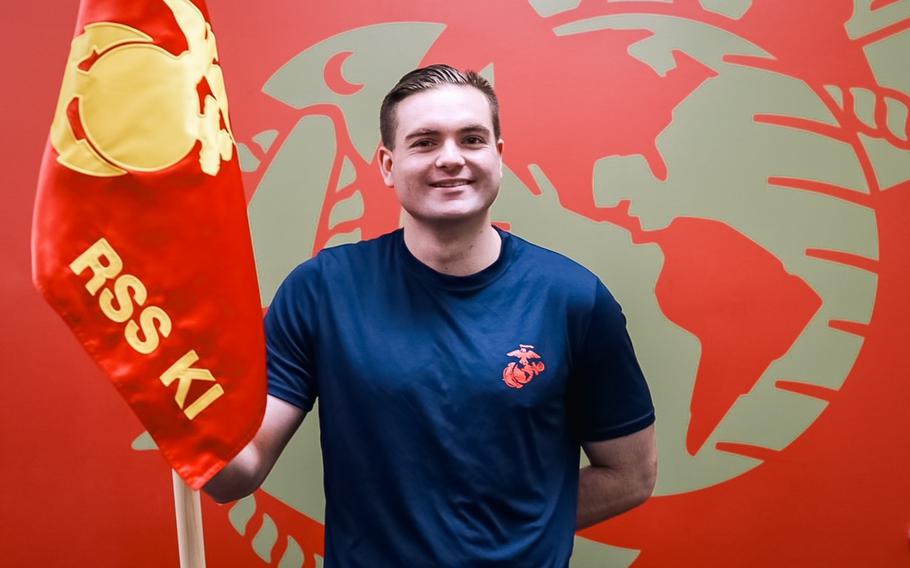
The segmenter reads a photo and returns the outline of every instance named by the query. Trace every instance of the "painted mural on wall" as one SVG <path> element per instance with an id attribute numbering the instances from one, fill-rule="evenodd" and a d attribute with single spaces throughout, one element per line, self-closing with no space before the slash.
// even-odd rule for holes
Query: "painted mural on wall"
<path id="1" fill-rule="evenodd" d="M 264 2 L 254 16 L 231 3 L 210 1 L 232 103 L 232 119 L 250 203 L 249 209 L 264 308 L 288 271 L 323 247 L 377 236 L 398 227 L 400 210 L 377 173 L 378 109 L 382 97 L 405 71 L 441 61 L 480 72 L 493 82 L 501 100 L 507 176 L 493 214 L 495 223 L 535 242 L 566 254 L 595 271 L 621 302 L 657 407 L 660 472 L 655 497 L 636 511 L 579 533 L 572 566 L 808 566 L 899 565 L 908 558 L 906 535 L 909 512 L 889 504 L 888 468 L 880 464 L 893 434 L 864 430 L 864 416 L 890 408 L 866 386 L 894 387 L 885 342 L 910 308 L 891 291 L 910 274 L 900 252 L 910 238 L 898 213 L 910 211 L 910 103 L 910 0 L 769 1 L 725 0 L 425 2 L 389 7 L 358 1 L 301 7 L 289 1 Z M 227 549 L 246 552 L 243 566 L 321 566 L 323 505 L 317 419 L 309 416 L 260 492 L 230 507 L 207 507 L 206 519 Z M 150 447 L 145 436 L 116 433 L 139 457 Z M 857 484 L 849 488 L 825 481 L 831 471 Z M 893 458 L 898 469 L 910 466 L 906 449 Z"/>

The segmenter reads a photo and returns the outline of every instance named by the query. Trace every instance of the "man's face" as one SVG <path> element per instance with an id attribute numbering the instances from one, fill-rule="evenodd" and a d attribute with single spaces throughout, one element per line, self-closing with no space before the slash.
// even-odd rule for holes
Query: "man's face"
<path id="1" fill-rule="evenodd" d="M 386 185 L 395 188 L 401 207 L 417 221 L 434 224 L 485 217 L 499 190 L 502 177 L 502 140 L 494 138 L 491 111 L 488 100 L 481 91 L 469 86 L 444 85 L 412 95 L 400 102 L 395 110 L 397 121 L 394 150 L 380 148 L 380 168 Z"/>

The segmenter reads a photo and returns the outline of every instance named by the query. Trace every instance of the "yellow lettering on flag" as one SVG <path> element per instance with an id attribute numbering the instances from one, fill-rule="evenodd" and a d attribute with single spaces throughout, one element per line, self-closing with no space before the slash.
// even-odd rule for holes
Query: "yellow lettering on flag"
<path id="1" fill-rule="evenodd" d="M 147 355 L 155 351 L 159 345 L 161 337 L 167 338 L 172 330 L 172 321 L 163 309 L 157 306 L 147 306 L 139 313 L 139 324 L 129 318 L 133 317 L 134 305 L 142 306 L 147 298 L 147 289 L 140 279 L 130 274 L 119 275 L 123 268 L 123 263 L 121 258 L 106 239 L 101 237 L 69 265 L 71 270 L 78 275 L 87 269 L 92 270 L 92 276 L 84 286 L 93 297 L 105 284 L 107 280 L 114 279 L 113 292 L 105 286 L 98 298 L 99 307 L 107 318 L 117 323 L 127 322 L 124 329 L 125 340 L 136 352 Z"/>
<path id="2" fill-rule="evenodd" d="M 137 352 L 147 355 L 153 352 L 159 345 L 161 336 L 168 337 L 172 328 L 172 323 L 166 312 L 157 306 L 149 306 L 140 313 L 139 324 L 132 320 L 128 322 L 124 330 L 125 337 L 129 345 Z"/>
<path id="3" fill-rule="evenodd" d="M 100 238 L 69 265 L 71 270 L 78 275 L 88 268 L 92 270 L 92 278 L 84 285 L 93 297 L 107 280 L 113 278 L 119 274 L 123 267 L 122 260 L 105 238 Z"/>
<path id="4" fill-rule="evenodd" d="M 184 410 L 185 415 L 192 420 L 218 398 L 224 394 L 224 390 L 209 370 L 204 368 L 195 368 L 191 366 L 198 361 L 199 357 L 195 350 L 190 350 L 179 359 L 159 377 L 164 386 L 170 386 L 176 379 L 178 383 L 175 395 L 175 400 L 180 408 Z M 193 381 L 217 382 L 212 386 L 189 406 L 185 407 L 186 399 L 191 385 Z"/>
<path id="5" fill-rule="evenodd" d="M 128 273 L 119 277 L 114 283 L 114 293 L 107 288 L 103 289 L 99 297 L 99 304 L 103 313 L 110 319 L 117 323 L 123 323 L 130 319 L 133 313 L 133 301 L 141 307 L 147 298 L 147 290 L 138 278 Z M 113 305 L 115 296 L 117 305 Z"/>

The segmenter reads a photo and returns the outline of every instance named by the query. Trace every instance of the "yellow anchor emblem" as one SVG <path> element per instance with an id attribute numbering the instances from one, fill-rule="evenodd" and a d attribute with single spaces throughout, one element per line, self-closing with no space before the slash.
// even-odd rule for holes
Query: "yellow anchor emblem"
<path id="1" fill-rule="evenodd" d="M 58 162 L 68 168 L 88 175 L 105 177 L 123 175 L 128 171 L 153 172 L 172 166 L 184 158 L 199 140 L 201 147 L 199 161 L 202 171 L 210 175 L 218 174 L 222 160 L 231 160 L 234 141 L 228 118 L 228 105 L 214 36 L 210 26 L 198 8 L 187 0 L 163 0 L 171 10 L 189 48 L 176 56 L 152 43 L 152 37 L 134 28 L 110 21 L 86 25 L 84 32 L 73 40 L 51 130 L 51 142 L 58 154 Z M 84 137 L 76 134 L 68 114 L 74 105 Z M 211 92 L 201 103 L 197 88 L 204 78 Z"/>

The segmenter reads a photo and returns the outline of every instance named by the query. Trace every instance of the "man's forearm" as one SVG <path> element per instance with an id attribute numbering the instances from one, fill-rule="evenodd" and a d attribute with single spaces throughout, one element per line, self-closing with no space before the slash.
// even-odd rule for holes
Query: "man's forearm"
<path id="1" fill-rule="evenodd" d="M 256 448 L 251 445 L 242 451 L 202 488 L 218 503 L 225 503 L 245 497 L 254 491 L 261 483 L 263 479 L 258 479 Z"/>
<path id="2" fill-rule="evenodd" d="M 654 483 L 652 477 L 646 471 L 636 476 L 623 475 L 619 472 L 606 467 L 588 466 L 580 470 L 577 516 L 577 528 L 582 529 L 622 513 L 641 504 L 651 495 Z"/>
<path id="3" fill-rule="evenodd" d="M 217 502 L 224 503 L 244 497 L 256 490 L 265 479 L 277 460 L 279 455 L 304 418 L 305 412 L 299 408 L 272 396 L 268 396 L 262 424 L 253 440 L 217 475 L 205 485 L 204 490 Z"/>
<path id="4" fill-rule="evenodd" d="M 643 503 L 651 494 L 655 486 L 657 473 L 657 455 L 655 426 L 651 425 L 641 430 L 618 438 L 595 442 L 583 442 L 583 447 L 592 465 L 580 470 L 577 522 L 577 527 L 581 529 L 622 513 Z"/>

